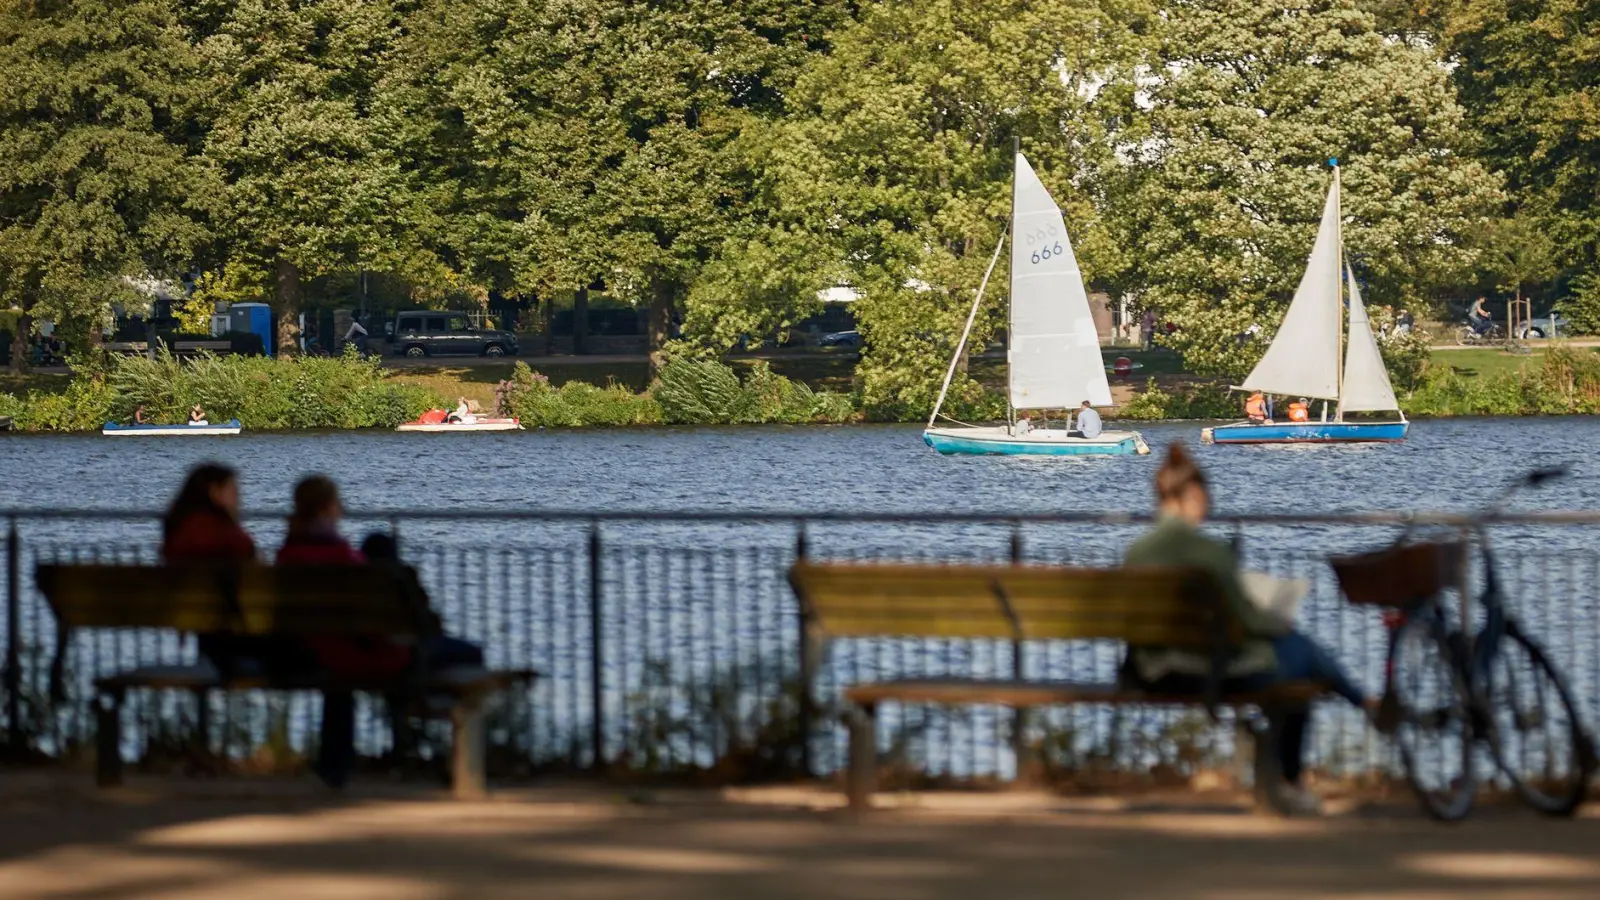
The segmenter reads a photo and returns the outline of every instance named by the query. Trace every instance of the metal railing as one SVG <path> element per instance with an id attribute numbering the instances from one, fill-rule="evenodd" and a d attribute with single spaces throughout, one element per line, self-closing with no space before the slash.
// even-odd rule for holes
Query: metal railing
<path id="1" fill-rule="evenodd" d="M 1121 648 L 1100 642 L 1035 642 L 869 639 L 839 641 L 811 660 L 802 651 L 803 622 L 785 574 L 796 558 L 1111 563 L 1150 520 L 1139 515 L 636 513 L 381 510 L 351 515 L 351 535 L 373 524 L 399 535 L 405 560 L 416 566 L 449 632 L 482 644 L 491 666 L 532 667 L 544 674 L 527 693 L 509 699 L 491 720 L 492 766 L 501 773 L 611 768 L 732 780 L 829 774 L 843 765 L 845 737 L 837 716 L 840 692 L 849 684 L 888 677 L 939 676 L 1114 680 Z M 5 520 L 4 727 L 10 755 L 63 755 L 91 742 L 92 679 L 135 665 L 194 661 L 194 640 L 163 632 L 85 633 L 71 638 L 64 700 L 53 704 L 47 690 L 57 631 L 31 573 L 39 561 L 155 560 L 157 517 L 146 511 L 0 511 Z M 883 711 L 883 749 L 916 778 L 1007 779 L 1017 774 L 1017 747 L 1027 745 L 1058 770 L 1189 771 L 1228 762 L 1233 736 L 1182 710 L 1085 707 L 1035 710 L 1020 735 L 1006 709 L 904 706 Z M 1331 553 L 1368 549 L 1392 541 L 1402 526 L 1456 529 L 1473 521 L 1461 515 L 1351 514 L 1230 516 L 1212 523 L 1217 534 L 1235 541 L 1248 568 L 1309 580 L 1300 626 L 1331 649 L 1369 690 L 1381 687 L 1386 635 L 1375 612 L 1343 603 L 1324 560 Z M 1600 583 L 1600 556 L 1581 527 L 1600 523 L 1600 513 L 1503 515 L 1493 520 L 1510 599 L 1566 672 L 1591 724 L 1600 716 L 1600 618 L 1592 600 Z M 319 698 L 243 695 L 212 709 L 210 742 L 235 754 L 302 754 L 315 738 Z M 1354 711 L 1330 704 L 1319 717 L 1313 764 L 1340 773 L 1395 772 L 1394 755 Z M 192 698 L 146 694 L 129 701 L 126 756 L 152 756 L 191 733 L 199 719 Z M 389 747 L 386 722 L 375 700 L 364 707 L 357 745 L 369 756 Z M 262 547 L 275 546 L 281 526 L 269 515 L 247 521 Z"/>

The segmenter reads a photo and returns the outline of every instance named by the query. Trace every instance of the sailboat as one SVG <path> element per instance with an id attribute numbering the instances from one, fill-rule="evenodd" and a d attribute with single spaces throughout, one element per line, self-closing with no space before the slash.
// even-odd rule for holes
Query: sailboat
<path id="1" fill-rule="evenodd" d="M 1085 400 L 1095 407 L 1111 407 L 1110 389 L 1088 300 L 1060 209 L 1019 149 L 1015 154 L 1012 197 L 1008 372 L 1008 406 L 1012 413 L 1031 410 L 1078 410 Z M 978 426 L 952 421 L 952 426 L 938 427 L 940 412 L 1006 237 L 1002 235 L 983 278 L 923 436 L 927 445 L 944 454 L 1076 456 L 1144 454 L 1150 451 L 1138 432 L 1107 430 L 1090 439 L 1066 428 L 1034 427 L 1031 420 L 1010 415 L 1006 425 Z"/>
<path id="2" fill-rule="evenodd" d="M 1203 443 L 1294 443 L 1397 442 L 1405 439 L 1409 424 L 1401 412 L 1371 328 L 1358 285 L 1343 255 L 1339 168 L 1334 159 L 1332 184 L 1323 211 L 1319 229 L 1306 269 L 1274 340 L 1243 384 L 1233 389 L 1291 397 L 1323 400 L 1320 421 L 1236 423 L 1201 430 Z M 1396 421 L 1346 421 L 1347 412 L 1395 413 Z M 1343 307 L 1348 303 L 1348 325 Z M 1329 403 L 1335 406 L 1330 420 Z"/>

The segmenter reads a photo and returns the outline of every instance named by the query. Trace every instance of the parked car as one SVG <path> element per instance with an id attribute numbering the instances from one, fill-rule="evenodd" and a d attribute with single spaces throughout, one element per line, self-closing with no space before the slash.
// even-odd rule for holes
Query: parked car
<path id="1" fill-rule="evenodd" d="M 398 313 L 390 327 L 390 338 L 395 353 L 410 357 L 439 356 L 489 356 L 516 355 L 518 348 L 515 335 L 507 331 L 475 328 L 463 312 L 415 311 Z"/>
<path id="2" fill-rule="evenodd" d="M 1566 318 L 1558 313 L 1541 317 L 1537 317 L 1526 323 L 1519 324 L 1519 339 L 1541 339 L 1562 336 L 1571 336 L 1569 324 Z"/>
<path id="3" fill-rule="evenodd" d="M 820 337 L 817 342 L 819 347 L 839 347 L 858 348 L 862 345 L 859 331 L 851 330 L 826 334 Z"/>

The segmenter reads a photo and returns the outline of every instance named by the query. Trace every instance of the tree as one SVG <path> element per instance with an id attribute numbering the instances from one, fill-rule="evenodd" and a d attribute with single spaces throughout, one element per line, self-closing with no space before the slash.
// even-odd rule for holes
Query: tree
<path id="1" fill-rule="evenodd" d="M 1544 218 L 1526 208 L 1523 214 L 1494 221 L 1485 231 L 1480 244 L 1480 269 L 1492 276 L 1497 290 L 1514 294 L 1518 304 L 1522 301 L 1524 290 L 1553 277 L 1557 270 L 1555 241 L 1544 227 Z"/>
<path id="2" fill-rule="evenodd" d="M 87 338 L 108 318 L 112 301 L 142 302 L 129 280 L 149 276 L 174 277 L 184 271 L 196 245 L 205 239 L 216 180 L 196 156 L 192 138 L 197 59 L 173 3 L 163 0 L 31 0 L 0 5 L 0 160 L 0 302 L 23 309 L 11 356 L 13 372 L 26 364 L 25 343 L 33 315 L 51 318 L 68 333 Z"/>
<path id="3" fill-rule="evenodd" d="M 832 53 L 816 59 L 797 85 L 792 106 L 797 112 L 763 147 L 769 203 L 783 214 L 747 251 L 750 258 L 782 266 L 790 283 L 808 290 L 842 280 L 863 294 L 855 309 L 866 342 L 858 378 L 867 403 L 888 411 L 919 414 L 930 409 L 976 290 L 1008 219 L 1014 138 L 1062 205 L 1086 277 L 1100 278 L 1122 266 L 1120 250 L 1108 240 L 1095 208 L 1100 188 L 1090 174 L 1108 162 L 1107 125 L 1132 95 L 1120 71 L 1136 59 L 1145 9 L 1138 1 L 1056 0 L 931 1 L 869 5 L 859 20 L 834 34 Z M 971 345 L 981 348 L 994 333 L 1004 303 L 989 302 Z M 1006 283 L 1003 263 L 993 285 Z M 972 397 L 970 381 L 957 392 Z"/>
<path id="4" fill-rule="evenodd" d="M 1600 123 L 1600 3 L 1593 0 L 1450 0 L 1442 4 L 1440 38 L 1454 65 L 1452 76 L 1466 113 L 1465 120 L 1486 163 L 1504 174 L 1518 205 L 1532 205 L 1556 246 L 1557 264 L 1573 272 L 1600 275 Z"/>
<path id="5" fill-rule="evenodd" d="M 1171 341 L 1195 371 L 1237 376 L 1247 371 L 1265 344 L 1235 340 L 1254 323 L 1272 335 L 1305 265 L 1330 180 L 1328 159 L 1341 161 L 1345 251 L 1368 285 L 1368 303 L 1424 308 L 1439 287 L 1463 278 L 1475 261 L 1470 242 L 1499 198 L 1497 178 L 1463 151 L 1462 117 L 1440 57 L 1425 45 L 1392 39 L 1380 31 L 1374 18 L 1349 0 L 1313 0 L 1309 2 L 1187 1 L 1166 4 L 1158 47 L 1142 80 L 1146 107 L 1117 138 L 1128 164 L 1109 211 L 1135 258 L 1125 282 L 1139 291 L 1142 302 L 1179 326 Z"/>
<path id="6" fill-rule="evenodd" d="M 193 5 L 190 14 L 205 36 L 200 46 L 208 72 L 207 95 L 212 99 L 204 152 L 225 178 L 226 229 L 215 262 L 219 271 L 229 263 L 257 267 L 271 274 L 279 351 L 289 353 L 297 349 L 302 285 L 307 277 L 364 268 L 414 273 L 423 281 L 435 274 L 411 237 L 420 201 L 378 132 L 372 113 L 372 96 L 400 32 L 400 16 L 392 3 L 363 0 L 270 0 L 241 4 L 212 1 Z"/>
<path id="7" fill-rule="evenodd" d="M 443 238 L 456 265 L 516 295 L 583 292 L 596 283 L 647 308 L 653 362 L 659 365 L 673 313 L 706 264 L 749 215 L 749 175 L 734 144 L 752 124 L 782 112 L 784 89 L 841 4 L 786 0 L 761 3 L 615 0 L 497 6 L 435 3 L 413 16 L 404 81 L 388 91 L 397 108 L 420 112 L 403 131 L 404 157 L 459 188 L 443 207 Z M 435 150 L 441 146 L 458 154 L 448 162 Z"/>

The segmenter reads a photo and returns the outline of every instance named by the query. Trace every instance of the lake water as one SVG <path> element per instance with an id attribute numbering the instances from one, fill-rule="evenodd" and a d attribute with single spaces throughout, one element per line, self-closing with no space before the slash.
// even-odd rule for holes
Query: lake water
<path id="1" fill-rule="evenodd" d="M 1424 420 L 1400 446 L 1201 447 L 1196 422 L 1142 426 L 1153 455 L 1085 460 L 939 456 L 923 446 L 915 426 L 675 428 L 442 435 L 353 432 L 247 434 L 230 438 L 181 439 L 14 435 L 0 437 L 0 509 L 160 509 L 194 463 L 213 459 L 239 468 L 247 510 L 283 511 L 296 478 L 318 471 L 338 480 L 350 510 L 663 512 L 1024 513 L 1149 511 L 1151 478 L 1168 443 L 1187 441 L 1212 480 L 1217 514 L 1473 509 L 1513 476 L 1537 465 L 1572 464 L 1573 477 L 1519 500 L 1516 509 L 1600 510 L 1600 418 Z M 748 693 L 746 714 L 772 701 L 796 661 L 795 603 L 782 577 L 796 543 L 792 525 L 606 525 L 603 701 L 595 704 L 587 556 L 581 524 L 405 520 L 399 527 L 451 629 L 485 643 L 495 664 L 537 666 L 546 672 L 526 735 L 527 753 L 548 760 L 585 739 L 596 708 L 608 722 L 608 757 L 654 726 L 640 719 L 650 710 L 687 722 L 718 679 L 734 678 Z M 1600 628 L 1591 598 L 1600 579 L 1593 528 L 1507 528 L 1504 541 L 1518 595 L 1590 704 L 1600 699 Z M 1382 670 L 1383 640 L 1374 616 L 1341 603 L 1323 560 L 1328 553 L 1392 540 L 1394 529 L 1299 526 L 1246 530 L 1243 547 L 1252 566 L 1314 579 L 1302 622 L 1374 686 Z M 818 556 L 1006 556 L 1009 528 L 909 523 L 814 526 L 811 547 Z M 882 642 L 835 652 L 819 676 L 822 695 L 862 678 L 946 672 L 991 674 L 1007 672 L 1010 650 Z M 908 718 L 919 730 L 923 758 L 957 771 L 1006 771 L 1002 715 L 982 712 Z M 23 522 L 24 565 L 60 548 L 96 542 L 153 545 L 149 523 L 87 520 Z M 1025 529 L 1030 558 L 1113 561 L 1140 526 L 1040 526 Z M 1115 649 L 1063 647 L 1029 657 L 1030 673 L 1050 677 L 1109 677 L 1117 662 Z M 81 645 L 81 679 L 138 655 L 178 653 L 165 639 L 140 650 Z M 1345 715 L 1324 753 L 1372 761 L 1376 750 L 1357 720 Z M 53 631 L 40 599 L 25 587 L 24 642 L 46 647 Z M 715 728 L 668 740 L 682 760 L 705 761 L 719 738 Z M 259 519 L 249 523 L 264 548 L 276 545 L 278 523 Z M 837 733 L 817 751 L 825 768 L 843 747 Z"/>

